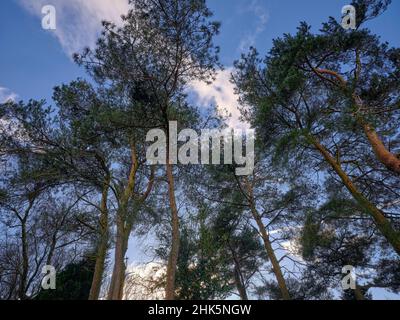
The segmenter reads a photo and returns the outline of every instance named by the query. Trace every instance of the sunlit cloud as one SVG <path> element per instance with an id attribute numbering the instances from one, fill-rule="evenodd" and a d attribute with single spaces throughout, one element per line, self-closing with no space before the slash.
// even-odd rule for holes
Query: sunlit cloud
<path id="1" fill-rule="evenodd" d="M 128 266 L 127 270 L 127 274 L 124 287 L 124 300 L 161 300 L 165 298 L 165 290 L 163 286 L 160 286 L 166 274 L 166 266 L 160 262 L 151 262 L 153 263 L 141 264 L 133 264 Z"/>
<path id="2" fill-rule="evenodd" d="M 228 125 L 233 128 L 244 129 L 248 128 L 248 124 L 240 120 L 241 114 L 239 107 L 238 98 L 234 90 L 234 84 L 230 81 L 233 68 L 228 68 L 218 72 L 216 79 L 212 84 L 196 81 L 191 83 L 190 88 L 196 97 L 196 102 L 203 107 L 216 106 L 221 115 L 228 115 L 227 122 Z"/>

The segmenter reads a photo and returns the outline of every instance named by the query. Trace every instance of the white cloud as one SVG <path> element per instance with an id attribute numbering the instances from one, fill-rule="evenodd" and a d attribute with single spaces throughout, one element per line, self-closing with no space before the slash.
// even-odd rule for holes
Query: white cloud
<path id="1" fill-rule="evenodd" d="M 101 29 L 101 21 L 105 20 L 114 22 L 117 24 L 121 23 L 120 16 L 129 10 L 128 0 L 18 0 L 21 5 L 32 14 L 41 19 L 45 16 L 41 13 L 43 5 L 53 5 L 56 9 L 56 30 L 47 32 L 54 32 L 54 34 L 61 44 L 65 52 L 70 56 L 74 53 L 79 52 L 85 47 L 93 47 Z M 38 28 L 41 28 L 41 23 L 38 23 Z"/>
<path id="2" fill-rule="evenodd" d="M 230 82 L 231 74 L 233 70 L 232 68 L 228 68 L 218 73 L 216 79 L 211 85 L 209 85 L 203 82 L 196 81 L 190 84 L 191 91 L 194 92 L 197 98 L 197 102 L 200 106 L 207 107 L 211 105 L 216 105 L 219 111 L 222 115 L 226 115 L 226 110 L 230 116 L 227 121 L 227 124 L 231 127 L 240 129 L 244 129 L 248 128 L 248 124 L 241 121 L 240 118 L 240 114 L 238 98 L 234 91 L 234 84 Z"/>
<path id="3" fill-rule="evenodd" d="M 153 263 L 141 264 L 135 264 L 128 266 L 124 289 L 124 300 L 161 300 L 165 298 L 165 291 L 162 282 L 166 274 L 166 266 L 160 262 L 151 262 Z"/>
<path id="4" fill-rule="evenodd" d="M 269 14 L 266 8 L 260 4 L 259 0 L 252 0 L 250 4 L 245 8 L 244 12 L 249 12 L 256 16 L 256 24 L 255 28 L 252 32 L 245 35 L 242 39 L 239 45 L 239 51 L 243 52 L 247 50 L 250 46 L 254 46 L 257 38 L 265 29 L 269 19 Z"/>
<path id="5" fill-rule="evenodd" d="M 18 96 L 14 93 L 8 89 L 3 87 L 0 87 L 0 103 L 4 103 L 10 100 L 14 101 L 16 100 Z"/>
<path id="6" fill-rule="evenodd" d="M 106 20 L 114 22 L 117 24 L 121 22 L 120 16 L 129 10 L 128 0 L 71 0 L 67 1 L 63 0 L 18 0 L 22 6 L 32 14 L 41 19 L 43 16 L 41 12 L 43 6 L 48 5 L 53 5 L 56 9 L 56 13 L 57 25 L 56 30 L 47 32 L 53 32 L 68 55 L 79 52 L 86 46 L 93 47 L 101 29 L 101 21 Z M 216 81 L 210 86 L 205 83 L 197 82 L 192 83 L 191 89 L 195 92 L 198 98 L 198 103 L 205 106 L 214 103 L 218 106 L 220 111 L 226 110 L 231 114 L 228 123 L 231 127 L 240 128 L 246 128 L 249 126 L 243 123 L 239 120 L 240 114 L 238 107 L 237 97 L 234 93 L 234 86 L 230 81 L 230 74 L 233 69 L 229 68 L 218 73 Z M 250 11 L 257 15 L 259 21 L 257 27 L 256 33 L 261 33 L 268 18 L 268 16 L 263 8 L 259 5 L 257 0 L 253 0 L 249 8 Z M 38 23 L 38 29 L 42 25 Z"/>

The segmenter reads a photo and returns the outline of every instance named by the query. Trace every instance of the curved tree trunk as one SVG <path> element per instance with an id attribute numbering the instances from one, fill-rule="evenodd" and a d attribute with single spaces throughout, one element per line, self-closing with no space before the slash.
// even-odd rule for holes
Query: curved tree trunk
<path id="1" fill-rule="evenodd" d="M 370 143 L 377 158 L 381 163 L 385 165 L 387 169 L 400 175 L 400 158 L 398 157 L 387 149 L 377 133 L 369 124 L 363 122 L 363 128 L 366 135 Z"/>
<path id="2" fill-rule="evenodd" d="M 378 160 L 389 170 L 395 173 L 400 174 L 400 158 L 388 150 L 374 128 L 368 123 L 365 120 L 361 115 L 357 115 L 357 122 L 361 125 L 368 140 Z M 364 108 L 364 103 L 360 97 L 356 94 L 353 94 L 353 98 L 356 105 L 359 110 Z"/>
<path id="3" fill-rule="evenodd" d="M 250 207 L 253 217 L 257 224 L 260 233 L 263 240 L 266 251 L 272 265 L 273 271 L 275 275 L 283 300 L 291 300 L 290 296 L 280 265 L 273 248 L 268 234 L 262 220 L 261 216 L 258 212 L 256 208 L 254 197 L 253 189 L 250 183 L 246 177 L 245 179 L 247 187 Z"/>
<path id="4" fill-rule="evenodd" d="M 366 135 L 369 142 L 370 143 L 377 158 L 387 169 L 395 173 L 400 174 L 400 157 L 392 153 L 387 149 L 379 136 L 374 128 L 363 119 L 362 115 L 358 114 L 356 118 L 358 122 L 362 127 Z M 338 80 L 340 85 L 343 89 L 347 90 L 347 81 L 340 75 L 336 72 L 331 70 L 319 69 L 312 68 L 317 75 L 326 74 L 333 76 Z M 355 111 L 356 114 L 364 108 L 364 103 L 360 96 L 353 92 L 352 97 L 357 108 Z M 357 63 L 360 69 L 361 68 L 360 64 L 359 57 L 357 57 Z"/>
<path id="5" fill-rule="evenodd" d="M 110 182 L 110 178 L 107 178 L 103 189 L 101 202 L 100 207 L 99 232 L 100 234 L 100 240 L 97 248 L 96 257 L 95 268 L 91 287 L 89 296 L 89 300 L 98 300 L 101 288 L 103 276 L 105 265 L 105 261 L 108 247 L 109 233 L 108 212 L 107 203 L 109 186 Z"/>
<path id="6" fill-rule="evenodd" d="M 380 210 L 366 198 L 360 193 L 354 184 L 344 171 L 339 163 L 334 159 L 326 148 L 322 145 L 311 135 L 307 135 L 306 137 L 315 147 L 323 156 L 325 159 L 339 176 L 346 187 L 361 207 L 371 216 L 375 223 L 378 229 L 391 245 L 396 252 L 400 255 L 400 232 L 396 231 L 393 227 L 391 223 L 385 216 L 381 210 Z"/>

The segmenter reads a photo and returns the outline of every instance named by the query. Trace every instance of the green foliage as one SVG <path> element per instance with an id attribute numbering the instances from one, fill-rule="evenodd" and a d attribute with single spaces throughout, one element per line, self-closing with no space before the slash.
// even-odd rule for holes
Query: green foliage
<path id="1" fill-rule="evenodd" d="M 354 0 L 351 4 L 356 7 L 357 17 L 357 25 L 359 26 L 369 20 L 375 18 L 387 10 L 388 6 L 391 4 L 392 0 Z"/>
<path id="2" fill-rule="evenodd" d="M 281 165 L 288 163 L 289 159 L 293 154 L 296 150 L 297 146 L 305 141 L 304 136 L 304 130 L 293 130 L 282 136 L 275 142 L 273 158 L 272 159 L 273 162 Z"/>
<path id="3" fill-rule="evenodd" d="M 198 216 L 194 222 L 194 226 L 187 225 L 183 226 L 181 233 L 180 250 L 177 267 L 177 276 L 176 280 L 177 294 L 177 299 L 188 300 L 198 300 L 225 299 L 232 286 L 230 282 L 229 267 L 227 262 L 223 254 L 223 249 L 215 241 L 215 235 L 212 229 L 206 225 L 206 212 L 201 209 Z"/>
<path id="4" fill-rule="evenodd" d="M 0 188 L 0 202 L 4 202 L 7 198 L 8 196 L 8 194 L 7 190 Z"/>
<path id="5" fill-rule="evenodd" d="M 305 220 L 304 226 L 302 232 L 301 238 L 302 254 L 305 259 L 309 258 L 313 255 L 314 249 L 318 244 L 319 240 L 319 235 L 320 227 L 319 223 L 314 223 L 312 214 L 308 214 Z"/>
<path id="6" fill-rule="evenodd" d="M 330 291 L 337 290 L 342 266 L 350 264 L 361 270 L 360 286 L 367 299 L 369 288 L 377 287 L 400 292 L 399 261 L 372 221 L 331 169 L 339 165 L 362 195 L 361 205 L 375 205 L 398 230 L 398 177 L 385 171 L 375 157 L 360 125 L 360 118 L 375 127 L 390 151 L 400 154 L 399 124 L 400 120 L 400 49 L 391 47 L 365 27 L 365 22 L 382 14 L 388 7 L 390 0 L 353 0 L 357 10 L 357 30 L 346 30 L 332 17 L 317 31 L 303 21 L 294 34 L 285 34 L 274 40 L 271 50 L 262 58 L 254 47 L 236 63 L 233 79 L 243 107 L 243 116 L 257 131 L 257 156 L 254 176 L 248 177 L 253 193 L 246 189 L 244 179 L 234 176 L 234 166 L 212 166 L 206 169 L 174 166 L 176 192 L 180 198 L 180 247 L 175 284 L 177 299 L 200 300 L 223 299 L 241 288 L 264 298 L 281 299 L 281 289 L 265 270 L 268 265 L 268 257 L 255 224 L 253 211 L 259 211 L 261 222 L 271 234 L 274 250 L 277 242 L 290 241 L 300 246 L 303 258 L 297 279 L 284 272 L 285 281 L 293 299 L 332 298 Z M 212 82 L 219 66 L 218 50 L 213 41 L 221 25 L 213 20 L 205 0 L 135 0 L 136 8 L 124 15 L 121 27 L 105 21 L 96 48 L 75 56 L 76 62 L 86 68 L 93 81 L 80 79 L 54 89 L 54 110 L 43 101 L 11 102 L 0 105 L 0 118 L 11 122 L 0 138 L 1 154 L 17 169 L 0 177 L 0 219 L 11 239 L 0 252 L 1 269 L 14 269 L 9 275 L 0 277 L 0 295 L 24 299 L 32 288 L 24 282 L 38 283 L 33 261 L 69 259 L 69 242 L 85 248 L 88 240 L 100 237 L 99 226 L 104 227 L 103 239 L 107 244 L 115 223 L 129 235 L 132 228 L 138 236 L 155 227 L 159 242 L 156 255 L 167 262 L 172 240 L 169 208 L 166 201 L 166 185 L 162 178 L 164 168 L 157 168 L 153 195 L 145 205 L 138 199 L 148 181 L 149 168 L 145 165 L 145 136 L 149 129 L 158 128 L 168 131 L 168 121 L 175 120 L 183 127 L 202 128 L 203 111 L 188 103 L 186 88 L 194 80 Z M 85 257 L 81 262 L 68 264 L 57 276 L 57 290 L 40 290 L 36 300 L 84 300 L 88 297 L 94 270 L 94 260 Z M 132 163 L 130 149 L 132 141 L 136 144 L 140 166 L 133 188 L 135 195 L 118 210 Z M 86 208 L 90 205 L 99 209 L 99 199 L 105 189 L 109 190 L 105 203 L 108 207 L 107 217 L 99 221 L 98 211 L 88 216 Z M 55 202 L 64 197 L 73 202 L 74 215 L 70 222 L 63 204 L 57 218 Z M 344 292 L 342 299 L 354 299 L 354 292 Z M 321 153 L 314 141 L 319 141 L 327 150 Z M 56 242 L 62 233 L 66 250 Z M 52 244 L 56 249 L 52 256 L 45 256 Z M 354 102 L 354 94 L 363 101 L 362 107 Z M 22 231 L 27 231 L 27 241 L 22 241 Z M 13 292 L 19 286 L 26 290 L 21 293 Z M 20 261 L 26 255 L 25 267 Z"/>

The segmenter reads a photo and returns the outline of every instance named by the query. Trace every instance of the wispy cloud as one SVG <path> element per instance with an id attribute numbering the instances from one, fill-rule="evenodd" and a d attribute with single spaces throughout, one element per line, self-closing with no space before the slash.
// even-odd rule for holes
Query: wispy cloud
<path id="1" fill-rule="evenodd" d="M 239 108 L 238 97 L 234 91 L 234 84 L 230 82 L 232 68 L 228 68 L 218 73 L 216 79 L 211 85 L 198 81 L 191 83 L 190 88 L 192 92 L 194 92 L 197 98 L 197 102 L 200 106 L 207 107 L 211 105 L 216 105 L 220 113 L 224 115 L 227 113 L 231 116 L 228 117 L 227 124 L 231 127 L 244 129 L 248 127 L 248 123 L 243 123 L 240 119 L 241 114 Z"/>
<path id="2" fill-rule="evenodd" d="M 249 12 L 256 17 L 255 29 L 245 35 L 240 42 L 238 50 L 242 52 L 246 50 L 251 46 L 255 45 L 257 38 L 266 28 L 269 18 L 269 14 L 267 9 L 261 4 L 259 0 L 252 0 L 249 4 L 247 3 L 243 11 L 245 12 Z"/>
<path id="3" fill-rule="evenodd" d="M 11 100 L 11 101 L 15 101 L 18 97 L 17 94 L 14 93 L 8 89 L 3 87 L 0 87 L 0 103 L 4 103 Z"/>
<path id="4" fill-rule="evenodd" d="M 36 0 L 18 0 L 21 5 L 32 14 L 42 20 L 42 7 L 46 5 L 53 5 L 56 9 L 56 17 L 57 23 L 56 30 L 46 32 L 52 32 L 59 41 L 66 53 L 70 56 L 74 53 L 80 51 L 85 47 L 93 47 L 101 29 L 101 21 L 105 20 L 114 22 L 118 24 L 121 22 L 120 15 L 127 12 L 129 8 L 128 0 Z M 42 25 L 38 23 L 38 29 Z"/>
<path id="5" fill-rule="evenodd" d="M 121 23 L 120 17 L 129 10 L 128 0 L 18 0 L 22 7 L 35 16 L 42 20 L 42 7 L 46 5 L 53 5 L 56 9 L 56 15 L 57 25 L 56 30 L 47 32 L 53 32 L 67 54 L 71 56 L 74 52 L 79 52 L 85 47 L 93 47 L 101 29 L 101 20 L 111 21 L 117 24 Z M 205 106 L 212 104 L 216 104 L 221 112 L 227 111 L 230 115 L 228 124 L 233 127 L 238 127 L 242 128 L 248 126 L 240 121 L 240 113 L 238 106 L 237 97 L 234 92 L 234 87 L 230 80 L 230 74 L 232 70 L 228 68 L 218 74 L 216 81 L 211 86 L 205 83 L 197 82 L 192 83 L 191 88 L 198 98 L 198 103 Z M 249 10 L 258 16 L 258 21 L 256 33 L 260 33 L 264 28 L 268 17 L 266 13 L 256 0 L 250 4 Z M 42 25 L 38 22 L 38 29 Z"/>

